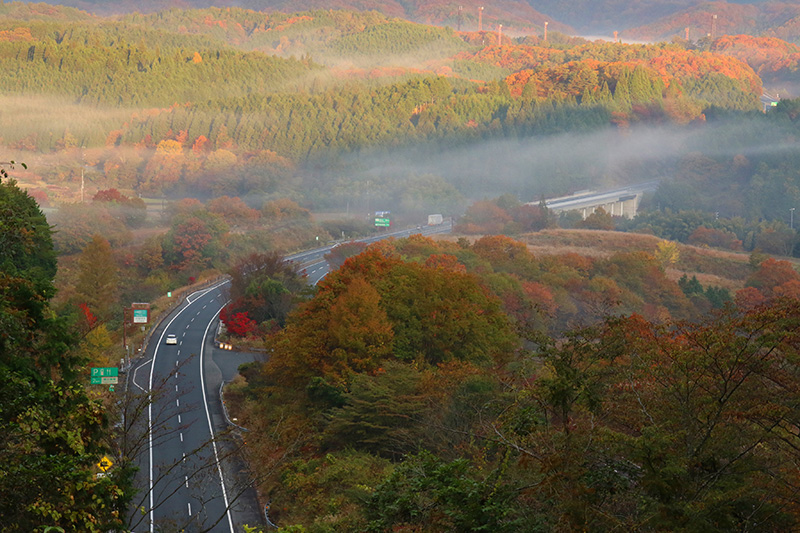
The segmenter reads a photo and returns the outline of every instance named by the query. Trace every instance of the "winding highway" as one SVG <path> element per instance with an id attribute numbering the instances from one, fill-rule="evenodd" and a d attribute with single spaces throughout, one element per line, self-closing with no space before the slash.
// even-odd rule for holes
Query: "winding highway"
<path id="1" fill-rule="evenodd" d="M 325 254 L 339 243 L 335 243 L 308 251 L 288 256 L 286 260 L 291 261 L 298 265 L 298 269 L 304 270 L 308 278 L 310 284 L 315 285 L 328 274 L 329 268 L 327 263 L 324 258 Z M 452 230 L 452 224 L 449 220 L 443 224 L 430 226 L 417 226 L 417 227 L 382 233 L 365 238 L 359 239 L 354 239 L 358 242 L 371 243 L 388 238 L 404 238 L 414 234 L 430 235 L 441 233 L 450 233 Z"/>
<path id="2" fill-rule="evenodd" d="M 144 517 L 136 531 L 230 532 L 241 531 L 244 524 L 259 525 L 263 521 L 253 489 L 247 487 L 244 471 L 230 441 L 221 438 L 228 429 L 219 394 L 222 381 L 230 379 L 238 366 L 252 356 L 217 349 L 214 344 L 219 312 L 227 302 L 228 279 L 190 295 L 156 327 L 142 359 L 130 369 L 130 388 L 149 394 L 148 417 L 148 453 L 140 465 L 147 494 L 141 509 Z M 307 274 L 309 284 L 315 285 L 328 274 L 329 268 L 323 256 L 336 245 L 332 244 L 286 257 Z M 416 233 L 429 234 L 451 232 L 450 222 L 436 226 L 425 226 L 384 233 L 359 240 L 368 243 L 391 237 L 400 238 Z M 175 335 L 177 344 L 166 344 L 167 335 Z"/>
<path id="3" fill-rule="evenodd" d="M 236 483 L 231 477 L 223 475 L 223 458 L 229 448 L 215 439 L 227 429 L 221 409 L 218 391 L 223 375 L 214 359 L 223 353 L 217 352 L 212 344 L 219 312 L 227 300 L 224 289 L 228 282 L 224 281 L 216 285 L 189 295 L 180 307 L 164 320 L 153 335 L 146 351 L 148 359 L 132 370 L 131 386 L 150 392 L 151 400 L 148 407 L 149 435 L 147 464 L 142 466 L 147 478 L 149 502 L 147 531 L 219 531 L 234 532 L 234 515 L 242 510 L 234 504 L 228 489 Z M 167 334 L 174 334 L 177 338 L 177 344 L 165 344 Z"/>

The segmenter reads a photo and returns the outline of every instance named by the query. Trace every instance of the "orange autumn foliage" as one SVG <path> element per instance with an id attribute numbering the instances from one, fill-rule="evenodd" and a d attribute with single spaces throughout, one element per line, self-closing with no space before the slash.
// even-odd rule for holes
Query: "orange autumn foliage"
<path id="1" fill-rule="evenodd" d="M 29 28 L 23 27 L 19 27 L 12 30 L 4 30 L 0 31 L 0 41 L 16 42 L 17 41 L 33 41 L 34 39 L 31 33 Z"/>
<path id="2" fill-rule="evenodd" d="M 736 35 L 732 36 L 723 36 L 714 41 L 711 49 L 716 53 L 734 57 L 746 63 L 761 76 L 773 78 L 778 77 L 796 75 L 800 64 L 800 46 L 795 45 L 774 37 L 755 37 L 747 35 Z"/>

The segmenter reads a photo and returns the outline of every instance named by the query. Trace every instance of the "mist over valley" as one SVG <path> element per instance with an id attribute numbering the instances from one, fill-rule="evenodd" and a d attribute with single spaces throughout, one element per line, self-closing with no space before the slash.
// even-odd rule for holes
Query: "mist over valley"
<path id="1" fill-rule="evenodd" d="M 603 1 L 267 1 L 67 0 L 49 3 L 0 2 L 0 504 L 2 531 L 263 531 L 309 532 L 792 531 L 800 525 L 797 421 L 800 417 L 800 242 L 795 214 L 800 201 L 800 8 L 787 2 Z M 569 195 L 567 209 L 548 201 Z"/>

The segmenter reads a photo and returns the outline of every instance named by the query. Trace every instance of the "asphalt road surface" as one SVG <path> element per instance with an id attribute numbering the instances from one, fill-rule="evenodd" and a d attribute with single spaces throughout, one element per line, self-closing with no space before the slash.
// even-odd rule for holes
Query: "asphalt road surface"
<path id="1" fill-rule="evenodd" d="M 137 531 L 233 532 L 242 530 L 241 524 L 257 525 L 261 523 L 254 492 L 245 487 L 246 475 L 234 452 L 237 441 L 229 436 L 220 401 L 219 390 L 224 375 L 217 360 L 229 375 L 232 371 L 230 363 L 231 353 L 214 347 L 213 341 L 220 309 L 227 303 L 226 282 L 188 296 L 183 305 L 163 320 L 153 335 L 143 362 L 131 369 L 131 387 L 152 391 L 152 399 L 148 411 L 151 428 L 146 461 L 142 468 L 149 493 L 146 506 L 147 520 Z M 176 334 L 177 345 L 165 345 L 166 334 Z"/>
<path id="2" fill-rule="evenodd" d="M 239 364 L 253 360 L 253 354 L 241 354 L 217 349 L 213 344 L 220 309 L 227 303 L 227 280 L 188 296 L 182 305 L 161 322 L 154 332 L 143 359 L 131 368 L 129 386 L 134 390 L 151 391 L 152 400 L 148 408 L 149 436 L 147 457 L 140 463 L 143 482 L 149 492 L 142 505 L 145 516 L 135 531 L 165 532 L 239 532 L 244 524 L 261 525 L 263 521 L 254 490 L 247 486 L 247 474 L 235 451 L 238 441 L 230 436 L 219 396 L 220 383 L 233 377 Z M 332 244 L 286 257 L 307 274 L 309 283 L 315 285 L 330 271 L 323 255 L 336 245 Z M 387 232 L 359 240 L 368 243 L 391 237 L 402 238 L 416 233 L 429 234 L 451 232 L 450 223 Z M 166 345 L 167 334 L 176 334 L 177 344 Z"/>

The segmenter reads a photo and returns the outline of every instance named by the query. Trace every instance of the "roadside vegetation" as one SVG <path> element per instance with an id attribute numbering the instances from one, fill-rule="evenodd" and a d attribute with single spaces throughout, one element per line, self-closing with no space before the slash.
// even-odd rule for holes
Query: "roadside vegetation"
<path id="1" fill-rule="evenodd" d="M 787 98 L 764 110 L 760 101 L 763 85 L 785 82 L 797 71 L 798 46 L 773 38 L 730 36 L 644 45 L 591 41 L 562 35 L 513 37 L 414 24 L 374 12 L 322 11 L 267 15 L 243 9 L 186 9 L 104 18 L 64 7 L 0 2 L 0 150 L 28 167 L 0 165 L 0 375 L 5 383 L 0 406 L 0 515 L 8 531 L 103 531 L 123 528 L 134 493 L 132 465 L 97 478 L 97 463 L 104 454 L 124 455 L 111 417 L 118 396 L 86 389 L 88 368 L 115 365 L 123 356 L 124 308 L 143 301 L 160 314 L 193 283 L 230 275 L 230 302 L 220 313 L 229 340 L 270 354 L 265 362 L 245 365 L 225 393 L 229 408 L 248 432 L 246 451 L 263 502 L 283 531 L 673 531 L 794 530 L 800 522 L 798 462 L 800 283 L 795 208 L 800 202 L 800 157 L 796 149 L 800 101 Z M 550 212 L 543 199 L 584 189 L 645 180 L 660 182 L 634 219 Z M 383 231 L 373 225 L 377 211 L 397 226 L 418 226 L 433 212 L 456 221 L 453 235 L 386 240 L 367 246 L 351 240 Z M 315 287 L 308 287 L 301 266 L 284 263 L 286 254 L 339 241 L 325 257 L 334 270 Z"/>

